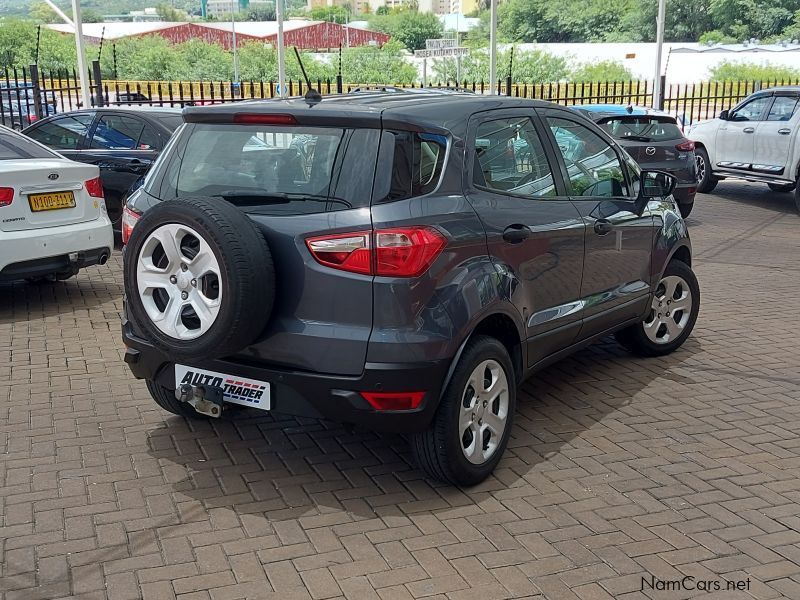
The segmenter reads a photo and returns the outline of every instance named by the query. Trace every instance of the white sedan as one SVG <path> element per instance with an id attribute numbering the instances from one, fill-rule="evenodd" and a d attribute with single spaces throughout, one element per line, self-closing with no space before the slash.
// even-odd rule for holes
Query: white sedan
<path id="1" fill-rule="evenodd" d="M 69 160 L 36 142 L 6 127 L 0 126 L 0 281 L 43 278 L 59 280 L 73 276 L 83 267 L 105 263 L 111 255 L 113 244 L 113 232 L 106 210 L 98 168 Z"/>

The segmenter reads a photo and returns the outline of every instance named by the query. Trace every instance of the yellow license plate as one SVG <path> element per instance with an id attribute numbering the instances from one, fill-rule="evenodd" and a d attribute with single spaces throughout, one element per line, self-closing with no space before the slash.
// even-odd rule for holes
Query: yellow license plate
<path id="1" fill-rule="evenodd" d="M 29 203 L 32 211 L 35 212 L 71 208 L 76 206 L 75 200 L 73 191 L 67 192 L 58 192 L 42 194 L 37 194 L 29 195 Z"/>

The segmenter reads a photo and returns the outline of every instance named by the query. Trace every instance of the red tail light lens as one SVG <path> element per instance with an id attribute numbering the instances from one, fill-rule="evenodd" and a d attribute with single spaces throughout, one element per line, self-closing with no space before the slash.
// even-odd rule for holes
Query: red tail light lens
<path id="1" fill-rule="evenodd" d="M 391 393 L 375 392 L 361 392 L 361 395 L 377 410 L 408 410 L 415 409 L 419 407 L 425 394 L 422 390 L 412 392 L 395 392 Z"/>
<path id="2" fill-rule="evenodd" d="M 692 140 L 687 140 L 675 146 L 678 151 L 684 152 L 695 151 L 695 144 Z"/>
<path id="3" fill-rule="evenodd" d="M 311 253 L 320 264 L 341 270 L 365 274 L 394 277 L 416 277 L 425 272 L 444 248 L 447 242 L 446 238 L 435 229 L 428 227 L 406 227 L 376 230 L 372 232 L 357 232 L 310 238 L 305 241 Z"/>
<path id="4" fill-rule="evenodd" d="M 134 227 L 142 215 L 134 211 L 126 206 L 124 206 L 121 224 L 122 234 L 122 240 L 123 244 L 126 244 L 130 238 Z"/>
<path id="5" fill-rule="evenodd" d="M 104 198 L 103 187 L 101 181 L 99 177 L 86 181 L 84 185 L 87 192 L 91 197 L 98 198 Z"/>
<path id="6" fill-rule="evenodd" d="M 14 188 L 6 187 L 0 187 L 0 207 L 9 206 L 12 202 L 15 194 Z"/>
<path id="7" fill-rule="evenodd" d="M 257 124 L 280 125 L 296 125 L 297 121 L 294 116 L 287 114 L 268 114 L 246 113 L 238 113 L 234 115 L 234 123 L 241 124 Z"/>

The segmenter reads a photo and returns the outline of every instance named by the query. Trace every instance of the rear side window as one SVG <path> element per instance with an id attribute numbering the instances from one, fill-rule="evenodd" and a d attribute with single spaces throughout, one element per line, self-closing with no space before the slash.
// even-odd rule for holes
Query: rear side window
<path id="1" fill-rule="evenodd" d="M 385 131 L 382 135 L 380 152 L 381 156 L 376 175 L 375 196 L 378 202 L 385 202 L 417 197 L 433 192 L 438 186 L 442 175 L 447 147 L 447 137 L 439 134 L 425 133 L 415 133 L 403 131 Z"/>
<path id="2" fill-rule="evenodd" d="M 645 116 L 632 116 L 609 117 L 598 123 L 605 131 L 617 139 L 623 140 L 647 142 L 656 142 L 683 139 L 683 134 L 674 120 L 665 117 Z"/>
<path id="3" fill-rule="evenodd" d="M 799 97 L 780 96 L 776 96 L 770 109 L 767 118 L 768 121 L 790 121 L 797 108 Z"/>
<path id="4" fill-rule="evenodd" d="M 22 136 L 4 132 L 0 129 L 0 160 L 28 159 L 35 158 L 57 158 L 56 154 L 29 140 Z"/>
<path id="5" fill-rule="evenodd" d="M 41 125 L 25 134 L 48 147 L 56 149 L 71 150 L 77 149 L 81 139 L 85 136 L 93 119 L 93 114 L 79 114 L 59 117 Z"/>
<path id="6" fill-rule="evenodd" d="M 168 164 L 158 196 L 165 198 L 196 195 L 221 197 L 252 212 L 264 214 L 298 214 L 323 212 L 369 206 L 380 132 L 370 129 L 268 125 L 198 124 L 183 130 L 184 144 L 175 147 L 178 154 Z"/>

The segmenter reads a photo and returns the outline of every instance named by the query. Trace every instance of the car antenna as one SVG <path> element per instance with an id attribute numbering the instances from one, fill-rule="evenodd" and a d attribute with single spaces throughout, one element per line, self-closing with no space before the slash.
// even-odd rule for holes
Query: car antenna
<path id="1" fill-rule="evenodd" d="M 313 88 L 305 69 L 299 52 L 295 45 L 293 48 L 307 86 L 307 90 L 304 96 L 305 100 L 310 105 L 316 104 L 322 101 L 322 96 L 319 91 Z"/>
<path id="2" fill-rule="evenodd" d="M 627 114 L 632 114 L 633 112 L 633 108 L 632 104 L 629 104 L 626 109 L 626 111 L 629 113 Z"/>

